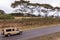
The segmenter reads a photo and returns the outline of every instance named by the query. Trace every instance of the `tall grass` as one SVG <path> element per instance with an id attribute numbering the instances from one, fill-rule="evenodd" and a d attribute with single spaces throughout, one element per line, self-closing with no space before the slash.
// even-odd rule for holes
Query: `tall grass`
<path id="1" fill-rule="evenodd" d="M 21 26 L 28 27 L 26 26 L 30 27 L 29 26 L 33 27 L 37 26 L 38 28 L 38 26 L 47 25 L 56 24 L 60 24 L 60 18 L 31 18 L 27 19 L 24 18 L 20 19 L 15 20 L 17 19 L 10 19 L 1 21 L 3 20 L 0 20 L 0 23 L 4 23 L 5 21 L 6 25 L 8 22 L 8 24 L 12 23 L 14 25 L 15 24 Z"/>

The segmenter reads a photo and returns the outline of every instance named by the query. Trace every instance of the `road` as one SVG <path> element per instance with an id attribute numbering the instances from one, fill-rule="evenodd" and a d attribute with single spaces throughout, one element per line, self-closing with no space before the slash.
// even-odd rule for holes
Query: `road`
<path id="1" fill-rule="evenodd" d="M 25 40 L 36 37 L 45 35 L 57 32 L 60 32 L 60 26 L 56 26 L 52 27 L 48 27 L 40 29 L 41 28 L 31 30 L 23 31 L 23 34 L 22 35 L 18 35 L 7 37 L 2 37 L 4 36 L 0 35 L 0 40 Z"/>

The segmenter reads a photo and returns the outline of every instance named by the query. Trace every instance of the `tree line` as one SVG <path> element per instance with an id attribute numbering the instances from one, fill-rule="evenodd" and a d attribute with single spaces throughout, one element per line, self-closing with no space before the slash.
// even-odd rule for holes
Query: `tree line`
<path id="1" fill-rule="evenodd" d="M 14 1 L 14 3 L 11 4 L 11 6 L 12 8 L 18 8 L 14 10 L 15 13 L 21 13 L 24 14 L 24 16 L 27 16 L 27 15 L 34 15 L 33 13 L 35 12 L 35 9 L 38 12 L 38 15 L 37 16 L 43 16 L 41 15 L 41 12 L 43 12 L 45 17 L 48 17 L 49 12 L 52 12 L 52 11 L 55 12 L 53 15 L 51 15 L 53 17 L 55 14 L 60 14 L 58 13 L 60 11 L 60 7 L 53 7 L 53 6 L 51 6 L 50 4 L 39 4 L 39 3 L 31 3 L 30 1 L 20 0 L 19 1 Z M 43 7 L 43 9 L 41 9 Z M 56 15 L 59 16 L 59 15 Z M 56 11 L 56 12 L 55 11 Z M 36 16 L 36 15 L 35 16 Z"/>
<path id="2" fill-rule="evenodd" d="M 13 10 L 15 11 L 7 15 L 15 16 L 19 16 L 28 17 L 26 16 L 31 17 L 43 17 L 41 14 L 42 11 L 44 15 L 44 17 L 48 17 L 49 13 L 52 12 L 53 12 L 55 13 L 50 16 L 49 17 L 54 17 L 55 14 L 56 14 L 58 15 L 55 17 L 59 17 L 60 11 L 60 7 L 54 7 L 49 4 L 45 4 L 33 3 L 29 2 L 31 1 L 20 0 L 18 1 L 14 1 L 14 3 L 11 3 L 11 6 L 13 9 L 16 8 L 18 9 Z M 5 10 L 0 10 L 0 15 L 3 14 L 4 18 L 7 14 L 3 11 Z M 35 13 L 37 14 L 33 14 L 36 10 L 38 13 L 39 14 Z M 5 15 L 5 16 L 4 17 L 4 15 Z"/>

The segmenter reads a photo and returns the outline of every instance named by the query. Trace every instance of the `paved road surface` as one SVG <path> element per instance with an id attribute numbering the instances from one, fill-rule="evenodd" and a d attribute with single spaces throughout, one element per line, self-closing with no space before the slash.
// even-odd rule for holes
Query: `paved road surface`
<path id="1" fill-rule="evenodd" d="M 27 40 L 27 39 L 35 37 L 44 35 L 53 33 L 58 32 L 60 32 L 60 26 L 56 26 L 54 27 L 50 27 L 39 29 L 30 30 L 26 31 L 25 32 L 24 30 L 22 35 L 18 35 L 7 37 L 2 37 L 0 34 L 0 40 Z"/>

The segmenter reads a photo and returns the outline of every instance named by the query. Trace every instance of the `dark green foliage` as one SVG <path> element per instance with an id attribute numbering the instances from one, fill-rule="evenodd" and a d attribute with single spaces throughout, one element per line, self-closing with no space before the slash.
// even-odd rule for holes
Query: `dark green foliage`
<path id="1" fill-rule="evenodd" d="M 15 8 L 17 6 L 21 4 L 26 3 L 28 7 L 29 5 L 33 6 L 42 6 L 49 9 L 54 9 L 52 8 L 54 7 L 49 4 L 44 4 L 34 3 L 30 3 L 30 1 L 21 0 L 19 1 L 15 1 L 15 2 L 11 4 L 11 7 Z"/>
<path id="2" fill-rule="evenodd" d="M 10 15 L 17 17 L 36 17 L 36 16 L 32 14 L 26 13 L 26 15 L 25 15 L 22 13 L 11 13 Z"/>
<path id="3" fill-rule="evenodd" d="M 15 2 L 11 4 L 11 7 L 15 8 L 17 6 L 23 3 L 29 3 L 29 1 L 19 0 L 21 1 L 15 1 Z"/>
<path id="4" fill-rule="evenodd" d="M 40 6 L 42 6 L 48 9 L 53 9 L 53 7 L 51 5 L 47 4 L 40 4 Z"/>
<path id="5" fill-rule="evenodd" d="M 53 9 L 60 9 L 60 7 L 56 7 Z"/>
<path id="6" fill-rule="evenodd" d="M 20 17 L 25 15 L 22 13 L 11 13 L 10 15 Z"/>
<path id="7" fill-rule="evenodd" d="M 0 19 L 14 19 L 14 17 L 12 15 L 6 14 L 5 15 L 1 14 L 0 15 Z"/>
<path id="8" fill-rule="evenodd" d="M 0 14 L 5 14 L 4 10 L 0 10 Z"/>

